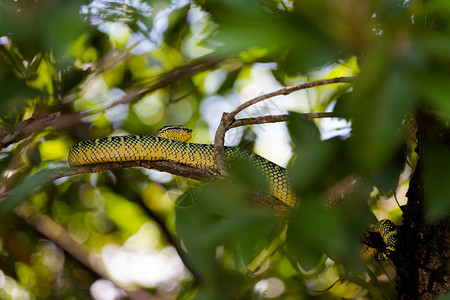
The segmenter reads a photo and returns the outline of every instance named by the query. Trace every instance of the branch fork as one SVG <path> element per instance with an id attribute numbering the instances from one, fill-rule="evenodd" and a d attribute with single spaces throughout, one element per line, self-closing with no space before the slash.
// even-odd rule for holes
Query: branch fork
<path id="1" fill-rule="evenodd" d="M 315 81 L 284 87 L 276 91 L 259 96 L 245 102 L 229 113 L 224 112 L 222 116 L 221 121 L 216 131 L 214 142 L 214 157 L 217 167 L 217 171 L 220 176 L 226 176 L 227 172 L 224 154 L 224 141 L 226 132 L 232 128 L 247 125 L 280 122 L 285 122 L 287 119 L 287 115 L 269 115 L 260 117 L 237 119 L 235 118 L 238 113 L 250 106 L 267 99 L 282 95 L 288 95 L 295 91 L 322 85 L 341 83 L 349 83 L 354 81 L 355 77 L 339 77 L 328 79 Z M 304 117 L 312 119 L 315 118 L 323 118 L 338 117 L 333 113 L 309 113 L 303 114 Z"/>

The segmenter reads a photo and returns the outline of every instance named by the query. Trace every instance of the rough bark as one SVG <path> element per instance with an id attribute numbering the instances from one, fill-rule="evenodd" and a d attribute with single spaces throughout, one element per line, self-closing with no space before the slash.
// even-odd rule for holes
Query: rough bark
<path id="1" fill-rule="evenodd" d="M 428 195 L 424 189 L 424 161 L 423 157 L 424 143 L 433 140 L 450 148 L 450 133 L 448 129 L 441 128 L 441 124 L 433 116 L 420 113 L 416 118 L 418 126 L 418 146 L 416 150 L 419 156 L 417 166 L 412 175 L 407 195 L 408 201 L 407 205 L 403 207 L 403 225 L 399 233 L 398 254 L 394 261 L 398 276 L 397 285 L 398 299 L 431 299 L 436 296 L 446 293 L 450 288 L 450 224 L 448 215 L 443 216 L 437 220 L 431 221 L 426 218 L 424 211 Z"/>

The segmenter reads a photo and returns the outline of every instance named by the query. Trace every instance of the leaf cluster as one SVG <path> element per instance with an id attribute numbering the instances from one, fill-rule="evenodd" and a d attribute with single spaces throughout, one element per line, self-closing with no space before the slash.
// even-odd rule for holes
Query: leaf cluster
<path id="1" fill-rule="evenodd" d="M 0 10 L 0 298 L 11 298 L 18 293 L 39 299 L 96 297 L 93 286 L 102 284 L 101 277 L 110 281 L 109 291 L 132 298 L 135 292 L 163 298 L 242 299 L 272 297 L 281 299 L 362 297 L 391 298 L 394 292 L 392 264 L 361 261 L 358 254 L 359 237 L 377 218 L 388 216 L 400 225 L 402 210 L 396 205 L 386 208 L 395 196 L 402 197 L 421 150 L 424 169 L 425 213 L 427 220 L 444 220 L 449 211 L 449 142 L 441 137 L 450 129 L 450 5 L 445 1 L 268 0 L 126 1 L 52 1 L 1 1 Z M 180 124 L 194 129 L 194 142 L 211 143 L 222 112 L 234 110 L 244 99 L 238 100 L 255 81 L 274 82 L 277 87 L 342 76 L 357 76 L 352 84 L 323 86 L 293 94 L 293 105 L 283 106 L 277 97 L 255 114 L 289 113 L 287 127 L 293 154 L 288 166 L 293 189 L 301 196 L 299 208 L 282 217 L 249 201 L 255 190 L 268 190 L 262 175 L 242 161 L 232 167 L 233 178 L 208 184 L 137 168 L 53 179 L 65 163 L 70 146 L 84 139 L 120 134 L 152 134 L 163 125 Z M 152 253 L 175 248 L 185 267 L 166 278 L 165 268 L 125 276 L 97 267 L 110 260 L 111 246 L 119 253 Z M 350 123 L 351 134 L 324 140 L 325 120 L 307 121 L 297 112 L 324 112 L 326 108 Z M 243 137 L 235 130 L 236 143 L 251 149 L 264 134 L 252 125 Z M 417 115 L 434 120 L 428 139 L 420 140 Z M 324 259 L 324 253 L 340 263 Z M 251 96 L 267 92 L 256 89 Z M 170 270 L 178 270 L 172 259 Z"/>

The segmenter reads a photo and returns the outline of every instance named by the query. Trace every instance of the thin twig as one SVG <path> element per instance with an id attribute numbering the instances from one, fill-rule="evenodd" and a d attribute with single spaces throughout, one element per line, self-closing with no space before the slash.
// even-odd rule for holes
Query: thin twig
<path id="1" fill-rule="evenodd" d="M 348 83 L 354 81 L 355 77 L 339 77 L 335 78 L 304 83 L 285 87 L 273 92 L 262 95 L 245 102 L 228 114 L 230 118 L 234 118 L 240 112 L 246 108 L 257 103 L 270 98 L 281 95 L 288 95 L 296 91 L 318 86 L 331 84 L 338 83 Z"/>
<path id="2" fill-rule="evenodd" d="M 338 83 L 348 83 L 353 81 L 356 77 L 338 77 L 334 78 L 299 84 L 282 88 L 276 91 L 259 96 L 245 102 L 229 113 L 223 113 L 220 123 L 216 131 L 214 142 L 214 152 L 215 160 L 217 165 L 218 173 L 222 176 L 226 176 L 226 166 L 224 156 L 224 140 L 226 132 L 231 128 L 237 126 L 232 126 L 233 123 L 238 121 L 234 117 L 241 111 L 250 106 L 267 99 L 277 96 L 284 95 L 288 95 L 292 92 L 317 86 Z M 261 118 L 260 120 L 264 123 L 268 123 L 273 121 L 267 121 L 270 119 L 265 119 Z M 279 123 L 283 117 L 279 117 L 272 119 Z M 321 117 L 329 117 L 327 114 Z M 243 123 L 251 121 L 239 121 Z M 322 115 L 327 113 L 318 113 Z M 254 125 L 258 123 L 250 123 Z M 254 117 L 252 121 L 255 121 Z"/>

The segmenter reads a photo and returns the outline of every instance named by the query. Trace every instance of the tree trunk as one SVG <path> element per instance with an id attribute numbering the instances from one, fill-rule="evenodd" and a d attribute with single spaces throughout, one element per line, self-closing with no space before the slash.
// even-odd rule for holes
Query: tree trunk
<path id="1" fill-rule="evenodd" d="M 423 185 L 425 161 L 424 160 L 424 144 L 433 141 L 445 146 L 450 150 L 450 133 L 448 129 L 442 128 L 442 124 L 432 116 L 419 113 L 416 117 L 418 129 L 418 145 L 416 151 L 419 156 L 418 162 L 410 181 L 409 189 L 407 193 L 408 203 L 403 208 L 403 225 L 400 230 L 399 237 L 398 254 L 394 261 L 397 269 L 397 290 L 399 299 L 431 299 L 436 296 L 446 293 L 450 288 L 450 266 L 449 262 L 450 252 L 450 224 L 448 215 L 443 216 L 437 220 L 429 221 L 425 216 L 425 208 L 427 201 L 427 194 Z M 441 200 L 446 201 L 450 195 Z"/>

